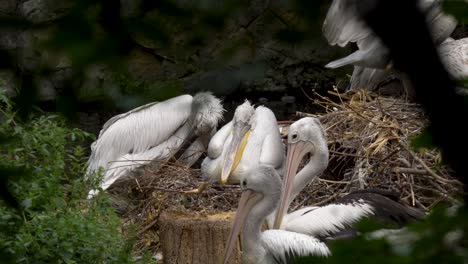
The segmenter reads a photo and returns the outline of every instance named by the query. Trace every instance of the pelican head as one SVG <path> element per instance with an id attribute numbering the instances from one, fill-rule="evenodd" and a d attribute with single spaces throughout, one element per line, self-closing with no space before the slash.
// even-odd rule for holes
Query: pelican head
<path id="1" fill-rule="evenodd" d="M 307 166 L 314 166 L 313 171 L 306 177 L 315 177 L 324 170 L 328 165 L 328 151 L 327 140 L 321 124 L 318 119 L 311 117 L 305 117 L 295 122 L 289 127 L 288 138 L 288 147 L 285 174 L 283 178 L 283 185 L 284 187 L 280 202 L 280 206 L 277 212 L 274 224 L 274 228 L 280 228 L 282 219 L 287 212 L 289 201 L 293 187 L 294 179 L 297 173 L 298 168 L 303 157 L 309 152 L 311 156 L 311 160 Z M 316 160 L 319 162 L 315 162 L 314 156 L 321 156 Z M 301 184 L 306 184 L 312 180 L 311 179 Z"/>
<path id="2" fill-rule="evenodd" d="M 244 103 L 236 108 L 233 119 L 233 124 L 232 137 L 228 147 L 226 155 L 224 157 L 221 176 L 221 182 L 222 184 L 226 183 L 228 179 L 230 174 L 235 170 L 239 163 L 242 157 L 243 152 L 249 136 L 252 125 L 252 118 L 255 112 L 255 108 L 254 108 L 247 99 Z"/>
<path id="3" fill-rule="evenodd" d="M 221 103 L 221 100 L 212 95 L 210 92 L 201 92 L 196 94 L 193 98 L 192 109 L 192 123 L 194 126 L 194 133 L 198 136 L 210 133 L 213 129 L 217 127 L 219 121 L 222 119 L 224 110 Z"/>
<path id="4" fill-rule="evenodd" d="M 240 184 L 242 193 L 236 213 L 224 256 L 224 262 L 226 264 L 234 247 L 235 242 L 247 217 L 248 219 L 246 225 L 258 225 L 259 232 L 261 232 L 261 224 L 265 217 L 275 210 L 279 201 L 281 192 L 281 182 L 280 177 L 273 167 L 266 165 L 260 165 L 250 170 L 242 176 Z M 251 210 L 265 198 L 269 200 L 264 203 L 262 201 L 262 206 L 257 206 L 255 210 Z"/>

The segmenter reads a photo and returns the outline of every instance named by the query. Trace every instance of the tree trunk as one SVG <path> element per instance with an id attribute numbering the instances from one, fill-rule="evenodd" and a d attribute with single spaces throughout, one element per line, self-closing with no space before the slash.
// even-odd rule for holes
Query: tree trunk
<path id="1" fill-rule="evenodd" d="M 222 259 L 232 224 L 234 213 L 227 213 L 205 216 L 199 216 L 192 214 L 179 213 L 169 212 L 171 213 L 163 212 L 160 217 L 159 221 L 160 225 L 159 229 L 163 256 L 163 260 L 165 264 L 217 264 L 222 263 Z M 228 263 L 242 263 L 241 259 L 239 242 L 234 250 Z"/>

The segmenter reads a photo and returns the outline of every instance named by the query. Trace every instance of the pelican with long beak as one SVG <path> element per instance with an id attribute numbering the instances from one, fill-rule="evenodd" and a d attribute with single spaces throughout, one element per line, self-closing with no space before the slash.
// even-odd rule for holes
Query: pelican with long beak
<path id="1" fill-rule="evenodd" d="M 410 222 L 423 218 L 425 214 L 417 209 L 401 203 L 397 194 L 387 191 L 371 189 L 355 191 L 327 205 L 319 207 L 305 207 L 288 214 L 287 209 L 293 200 L 303 188 L 321 174 L 328 166 L 329 153 L 325 134 L 319 119 L 307 117 L 297 121 L 290 126 L 288 136 L 288 146 L 286 166 L 283 181 L 284 188 L 274 222 L 274 228 L 278 228 L 310 235 L 320 238 L 333 238 L 351 235 L 355 235 L 352 225 L 362 219 L 368 217 L 394 227 L 401 227 Z M 301 161 L 308 152 L 311 158 L 302 169 L 297 173 Z"/>
<path id="2" fill-rule="evenodd" d="M 236 109 L 232 120 L 220 129 L 212 138 L 208 146 L 207 156 L 204 160 L 201 166 L 202 174 L 206 182 L 194 192 L 200 192 L 206 186 L 208 182 L 218 181 L 224 184 L 228 182 L 235 183 L 239 183 L 241 175 L 252 168 L 262 164 L 272 166 L 280 172 L 282 170 L 284 158 L 284 149 L 276 118 L 273 112 L 265 106 L 259 106 L 255 108 L 246 100 L 243 104 L 239 105 Z"/>
<path id="3" fill-rule="evenodd" d="M 326 244 L 311 236 L 283 230 L 267 230 L 262 232 L 262 224 L 266 217 L 274 212 L 279 202 L 281 191 L 281 181 L 279 175 L 275 169 L 270 166 L 261 165 L 245 173 L 241 180 L 242 195 L 236 213 L 224 256 L 223 263 L 227 263 L 231 253 L 236 243 L 239 232 L 243 229 L 242 251 L 243 263 L 247 264 L 254 263 L 289 263 L 293 257 L 304 256 L 329 256 L 330 252 Z"/>

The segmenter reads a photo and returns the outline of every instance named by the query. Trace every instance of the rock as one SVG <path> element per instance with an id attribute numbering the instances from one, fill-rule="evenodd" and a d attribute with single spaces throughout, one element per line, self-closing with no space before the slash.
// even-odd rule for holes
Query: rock
<path id="1" fill-rule="evenodd" d="M 16 30 L 12 30 L 0 29 L 0 50 L 10 50 L 15 49 L 22 46 L 22 44 L 19 38 L 20 38 L 20 32 Z"/>
<path id="2" fill-rule="evenodd" d="M 162 62 L 148 52 L 144 51 L 141 49 L 133 49 L 127 57 L 128 69 L 131 75 L 135 78 L 140 80 L 153 81 L 158 80 L 161 75 L 162 66 Z"/>
<path id="3" fill-rule="evenodd" d="M 56 98 L 57 94 L 55 89 L 51 81 L 47 78 L 43 77 L 39 77 L 37 80 L 38 98 L 41 101 L 46 101 L 53 100 Z"/>
<path id="4" fill-rule="evenodd" d="M 18 82 L 15 77 L 13 73 L 9 71 L 3 71 L 1 72 L 0 73 L 0 87 L 4 89 L 6 95 L 10 97 L 13 97 L 17 95 L 17 92 Z"/>
<path id="5" fill-rule="evenodd" d="M 15 16 L 16 14 L 16 6 L 18 1 L 16 0 L 2 0 L 0 6 L 0 17 L 7 18 L 11 18 Z"/>
<path id="6" fill-rule="evenodd" d="M 65 0 L 30 0 L 22 3 L 19 7 L 19 13 L 25 18 L 30 21 L 34 23 L 41 23 L 55 20 L 65 14 L 69 10 L 73 3 L 73 1 Z"/>

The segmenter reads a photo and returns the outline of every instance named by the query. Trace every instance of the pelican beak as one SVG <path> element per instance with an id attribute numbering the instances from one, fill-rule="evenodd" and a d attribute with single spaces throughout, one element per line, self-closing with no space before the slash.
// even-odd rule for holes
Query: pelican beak
<path id="1" fill-rule="evenodd" d="M 233 132 L 231 141 L 228 147 L 228 149 L 223 161 L 223 164 L 221 176 L 221 184 L 225 184 L 227 182 L 230 175 L 237 167 L 242 158 L 242 156 L 250 134 L 250 126 L 245 123 L 240 123 L 233 127 Z"/>
<path id="2" fill-rule="evenodd" d="M 274 229 L 278 229 L 281 227 L 281 223 L 284 216 L 287 212 L 287 208 L 289 207 L 289 198 L 291 194 L 294 181 L 294 177 L 295 177 L 302 158 L 309 150 L 313 149 L 313 145 L 309 142 L 300 141 L 288 144 L 287 158 L 286 169 L 285 174 L 283 178 L 283 190 L 281 196 L 280 202 L 280 206 L 277 212 L 274 223 Z"/>
<path id="3" fill-rule="evenodd" d="M 233 226 L 230 233 L 226 249 L 224 253 L 223 262 L 225 264 L 227 263 L 236 243 L 237 238 L 244 223 L 245 219 L 254 205 L 256 204 L 259 198 L 259 194 L 256 193 L 251 190 L 247 189 L 243 191 L 236 213 L 233 223 Z"/>

